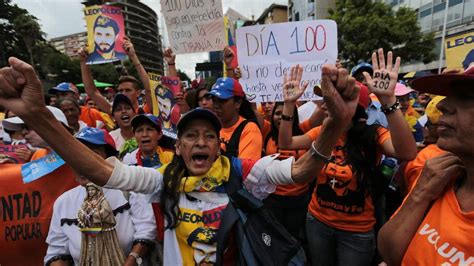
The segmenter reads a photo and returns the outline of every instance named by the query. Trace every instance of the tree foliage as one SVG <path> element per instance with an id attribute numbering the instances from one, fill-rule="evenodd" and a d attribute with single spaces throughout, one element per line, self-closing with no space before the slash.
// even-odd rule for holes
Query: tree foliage
<path id="1" fill-rule="evenodd" d="M 395 12 L 386 4 L 381 1 L 359 0 L 336 0 L 336 5 L 335 9 L 329 11 L 331 19 L 335 20 L 338 25 L 339 57 L 345 61 L 349 61 L 350 66 L 357 64 L 358 60 L 368 61 L 371 57 L 371 53 L 380 47 L 387 51 L 392 50 L 396 56 L 400 56 L 404 62 L 415 61 L 421 61 L 425 63 L 431 62 L 435 57 L 433 50 L 435 46 L 434 38 L 433 34 L 422 34 L 417 19 L 417 14 L 414 10 L 407 8 L 401 8 Z"/>

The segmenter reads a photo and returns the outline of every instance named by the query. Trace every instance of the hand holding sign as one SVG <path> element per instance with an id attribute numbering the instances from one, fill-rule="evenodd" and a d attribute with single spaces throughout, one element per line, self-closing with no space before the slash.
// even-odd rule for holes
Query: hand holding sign
<path id="1" fill-rule="evenodd" d="M 397 81 L 401 58 L 397 56 L 396 61 L 394 66 L 393 64 L 393 55 L 390 50 L 387 54 L 387 65 L 385 65 L 385 61 L 384 52 L 381 47 L 378 51 L 378 59 L 375 51 L 372 55 L 372 62 L 374 73 L 372 78 L 366 71 L 363 74 L 368 85 L 369 91 L 375 94 L 378 98 L 383 106 L 392 105 L 396 100 L 394 92 Z"/>
<path id="2" fill-rule="evenodd" d="M 232 49 L 228 46 L 226 46 L 223 51 L 224 53 L 224 62 L 228 69 L 230 65 L 231 66 L 233 60 L 235 56 L 235 55 Z"/>
<path id="3" fill-rule="evenodd" d="M 308 86 L 308 82 L 306 80 L 302 85 L 301 81 L 303 73 L 303 69 L 301 65 L 298 65 L 291 67 L 289 76 L 285 73 L 284 77 L 283 94 L 284 102 L 293 103 L 297 101 L 301 97 Z"/>

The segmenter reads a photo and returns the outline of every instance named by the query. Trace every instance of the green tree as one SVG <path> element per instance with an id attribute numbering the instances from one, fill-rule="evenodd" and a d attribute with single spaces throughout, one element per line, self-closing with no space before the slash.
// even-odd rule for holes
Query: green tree
<path id="1" fill-rule="evenodd" d="M 44 35 L 38 22 L 37 18 L 27 13 L 23 13 L 16 17 L 13 21 L 13 26 L 15 31 L 22 39 L 26 46 L 29 55 L 30 65 L 35 66 L 33 51 L 39 41 L 44 41 L 43 35 Z"/>
<path id="2" fill-rule="evenodd" d="M 8 57 L 15 56 L 23 60 L 27 60 L 29 56 L 24 42 L 14 29 L 13 20 L 20 15 L 28 12 L 21 8 L 16 5 L 11 4 L 11 0 L 0 0 L 0 66 L 6 66 Z"/>
<path id="3" fill-rule="evenodd" d="M 345 61 L 349 61 L 349 67 L 357 64 L 358 60 L 370 61 L 372 52 L 379 48 L 383 48 L 385 51 L 392 50 L 396 56 L 400 56 L 404 62 L 415 61 L 421 61 L 425 63 L 431 62 L 435 57 L 433 50 L 435 45 L 433 34 L 422 34 L 420 27 L 417 21 L 417 14 L 414 10 L 407 8 L 401 8 L 395 12 L 388 5 L 381 1 L 360 0 L 356 1 L 352 0 L 336 0 L 336 6 L 334 10 L 329 10 L 330 16 L 329 18 L 335 20 L 338 26 L 338 48 L 340 58 Z"/>

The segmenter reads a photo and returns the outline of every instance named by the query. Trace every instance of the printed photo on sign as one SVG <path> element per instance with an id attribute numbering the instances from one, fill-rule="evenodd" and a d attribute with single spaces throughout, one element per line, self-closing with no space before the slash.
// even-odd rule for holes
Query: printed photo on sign
<path id="1" fill-rule="evenodd" d="M 467 69 L 470 64 L 474 62 L 474 29 L 471 32 L 463 34 L 452 36 L 446 39 L 445 48 L 447 69 L 448 68 Z"/>
<path id="2" fill-rule="evenodd" d="M 186 0 L 161 0 L 161 11 L 165 20 L 169 39 L 171 46 L 176 54 L 196 53 L 199 52 L 218 51 L 222 50 L 226 44 L 224 30 L 224 22 L 222 4 L 221 0 L 198 0 L 194 1 Z"/>
<path id="3" fill-rule="evenodd" d="M 17 156 L 18 155 L 14 152 L 20 149 L 27 149 L 27 145 L 21 144 L 23 145 L 6 145 L 0 144 L 0 160 L 4 160 L 6 159 L 13 163 L 19 164 L 24 163 L 24 160 Z"/>
<path id="4" fill-rule="evenodd" d="M 101 64 L 126 59 L 126 54 L 123 48 L 123 40 L 125 33 L 124 21 L 121 8 L 119 7 L 103 5 L 96 5 L 94 6 L 86 7 L 84 10 L 85 18 L 87 26 L 87 33 L 89 52 L 89 56 L 87 60 L 87 64 Z"/>
<path id="5" fill-rule="evenodd" d="M 164 135 L 176 139 L 177 137 L 177 131 L 176 126 L 180 116 L 179 106 L 175 103 L 175 95 L 181 91 L 181 83 L 178 77 L 172 77 L 162 76 L 153 73 L 149 73 L 150 87 L 152 91 L 152 96 L 153 114 L 158 117 L 159 117 L 162 123 L 162 130 Z"/>
<path id="6" fill-rule="evenodd" d="M 301 64 L 304 72 L 302 82 L 309 82 L 308 90 L 302 95 L 301 100 L 315 100 L 321 98 L 313 93 L 313 87 L 321 83 L 321 72 L 323 64 L 335 64 L 338 52 L 337 47 L 337 24 L 331 20 L 308 21 L 281 23 L 244 27 L 237 29 L 236 37 L 237 41 L 238 59 L 242 76 L 240 80 L 248 99 L 253 102 L 283 102 L 282 90 L 284 74 L 289 74 L 290 67 Z"/>

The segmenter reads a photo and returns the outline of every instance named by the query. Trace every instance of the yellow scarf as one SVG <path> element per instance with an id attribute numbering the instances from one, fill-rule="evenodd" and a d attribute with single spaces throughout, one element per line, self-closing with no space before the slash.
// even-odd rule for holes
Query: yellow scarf
<path id="1" fill-rule="evenodd" d="M 228 158 L 224 156 L 220 156 L 213 164 L 207 173 L 199 176 L 190 176 L 181 178 L 180 185 L 178 191 L 187 193 L 192 192 L 225 192 L 223 184 L 224 184 L 229 180 L 231 163 Z M 163 174 L 166 167 L 162 167 L 158 170 Z"/>

